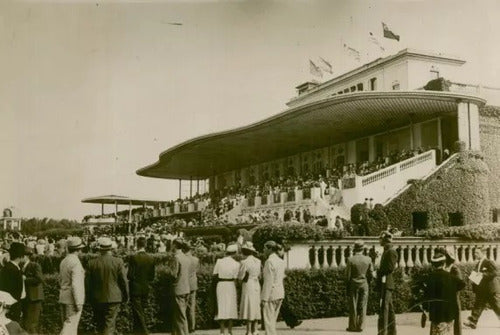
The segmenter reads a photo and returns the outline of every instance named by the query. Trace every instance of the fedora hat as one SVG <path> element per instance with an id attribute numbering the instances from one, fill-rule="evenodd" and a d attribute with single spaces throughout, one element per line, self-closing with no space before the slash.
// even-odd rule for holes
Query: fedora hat
<path id="1" fill-rule="evenodd" d="M 3 304 L 10 306 L 17 302 L 17 301 L 15 298 L 14 299 L 10 293 L 4 291 L 0 291 L 0 303 Z"/>
<path id="2" fill-rule="evenodd" d="M 80 237 L 69 237 L 67 240 L 66 244 L 68 249 L 71 250 L 75 250 L 80 249 L 84 247 L 84 245 Z"/>
<path id="3" fill-rule="evenodd" d="M 113 241 L 108 237 L 100 237 L 97 242 L 97 246 L 98 250 L 103 250 L 103 251 L 107 250 L 111 250 L 113 247 Z"/>
<path id="4" fill-rule="evenodd" d="M 235 244 L 229 244 L 226 248 L 226 253 L 237 253 L 238 251 L 238 246 Z"/>
<path id="5" fill-rule="evenodd" d="M 256 253 L 256 249 L 254 247 L 252 242 L 248 241 L 244 243 L 241 248 L 243 251 L 243 249 L 246 250 Z"/>
<path id="6" fill-rule="evenodd" d="M 354 244 L 354 248 L 353 246 L 354 252 L 363 250 L 364 248 L 364 241 L 360 240 L 356 240 Z"/>

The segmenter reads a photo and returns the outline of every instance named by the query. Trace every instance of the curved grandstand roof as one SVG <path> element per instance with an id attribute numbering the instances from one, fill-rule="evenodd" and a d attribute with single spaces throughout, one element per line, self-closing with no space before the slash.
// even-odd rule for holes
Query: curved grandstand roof
<path id="1" fill-rule="evenodd" d="M 174 179 L 203 179 L 227 171 L 280 158 L 377 133 L 403 126 L 413 122 L 418 122 L 438 116 L 456 112 L 458 102 L 472 102 L 482 107 L 486 100 L 473 96 L 446 92 L 428 91 L 403 91 L 375 92 L 371 91 L 339 95 L 290 109 L 261 121 L 242 127 L 198 137 L 184 142 L 161 153 L 158 161 L 137 171 L 138 175 L 150 177 Z"/>
<path id="2" fill-rule="evenodd" d="M 166 202 L 167 201 L 150 200 L 140 199 L 136 199 L 123 196 L 113 195 L 106 195 L 102 196 L 87 198 L 82 200 L 82 203 L 108 204 L 129 205 L 154 205 Z"/>

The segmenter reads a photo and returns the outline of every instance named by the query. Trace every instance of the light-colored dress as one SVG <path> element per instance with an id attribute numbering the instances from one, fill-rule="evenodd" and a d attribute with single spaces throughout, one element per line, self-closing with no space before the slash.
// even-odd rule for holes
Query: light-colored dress
<path id="1" fill-rule="evenodd" d="M 240 307 L 240 319 L 252 321 L 261 319 L 260 295 L 261 291 L 259 280 L 261 273 L 261 261 L 254 256 L 250 255 L 245 259 L 241 261 L 241 265 L 238 276 L 238 279 L 243 280 L 248 272 L 248 280 L 242 284 L 242 289 Z"/>
<path id="2" fill-rule="evenodd" d="M 213 274 L 218 276 L 222 280 L 217 283 L 216 293 L 217 299 L 217 315 L 215 316 L 215 320 L 221 320 L 238 319 L 237 301 L 237 294 L 235 280 L 237 279 L 240 263 L 229 256 L 225 257 L 217 260 L 216 265 L 215 263 Z"/>

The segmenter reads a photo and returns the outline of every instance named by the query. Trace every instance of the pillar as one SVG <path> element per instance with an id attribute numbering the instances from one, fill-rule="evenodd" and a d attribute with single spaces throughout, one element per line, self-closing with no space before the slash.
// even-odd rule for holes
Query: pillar
<path id="1" fill-rule="evenodd" d="M 179 179 L 179 193 L 178 198 L 181 199 L 181 179 Z"/>
<path id="2" fill-rule="evenodd" d="M 369 139 L 369 161 L 371 162 L 375 161 L 376 157 L 376 151 L 375 140 L 375 136 L 370 136 Z"/>
<path id="3" fill-rule="evenodd" d="M 416 149 L 422 146 L 421 128 L 421 124 L 419 123 L 417 124 L 412 124 L 412 133 L 413 139 L 412 144 L 413 142 L 413 147 Z"/>
<path id="4" fill-rule="evenodd" d="M 466 149 L 476 150 L 480 150 L 479 129 L 479 113 L 477 105 L 471 103 L 465 102 L 460 102 L 457 109 L 458 125 L 458 133 L 459 141 L 463 141 L 466 145 Z"/>
<path id="5" fill-rule="evenodd" d="M 104 215 L 104 203 L 101 203 L 101 215 Z"/>
<path id="6" fill-rule="evenodd" d="M 133 220 L 131 220 L 132 212 L 131 201 L 129 201 L 129 210 L 128 221 L 129 223 Z"/>
<path id="7" fill-rule="evenodd" d="M 356 163 L 357 158 L 356 151 L 356 141 L 351 141 L 347 142 L 347 155 L 346 160 L 348 164 L 352 164 Z"/>
<path id="8" fill-rule="evenodd" d="M 442 118 L 438 117 L 437 122 L 438 146 L 442 153 L 443 149 L 444 150 L 443 146 L 442 135 L 441 123 L 441 119 Z"/>

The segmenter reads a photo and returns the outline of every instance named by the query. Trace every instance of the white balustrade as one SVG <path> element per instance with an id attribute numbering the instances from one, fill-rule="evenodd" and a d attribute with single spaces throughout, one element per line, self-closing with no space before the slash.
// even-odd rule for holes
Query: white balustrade
<path id="1" fill-rule="evenodd" d="M 500 261 L 498 253 L 500 249 L 500 241 L 490 242 L 466 242 L 462 240 L 451 238 L 443 239 L 438 241 L 421 239 L 416 237 L 402 237 L 394 239 L 393 246 L 398 254 L 397 266 L 403 268 L 410 268 L 430 265 L 430 260 L 435 253 L 435 248 L 451 247 L 455 252 L 457 263 L 463 263 L 474 262 L 473 255 L 473 250 L 479 247 L 487 249 L 488 258 L 496 262 Z M 287 254 L 288 268 L 341 268 L 346 266 L 346 261 L 352 254 L 352 250 L 355 240 L 360 239 L 359 237 L 350 237 L 339 240 L 331 241 L 311 241 L 304 244 L 298 243 L 290 245 L 290 249 Z M 364 253 L 371 257 L 377 267 L 384 249 L 379 244 L 378 238 L 374 237 L 362 237 L 366 249 Z"/>

